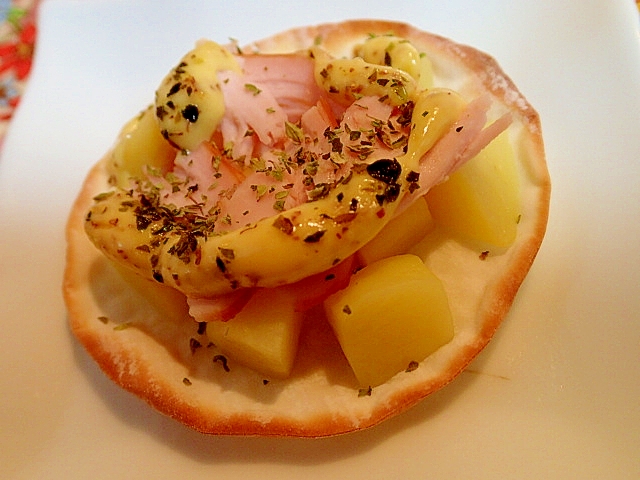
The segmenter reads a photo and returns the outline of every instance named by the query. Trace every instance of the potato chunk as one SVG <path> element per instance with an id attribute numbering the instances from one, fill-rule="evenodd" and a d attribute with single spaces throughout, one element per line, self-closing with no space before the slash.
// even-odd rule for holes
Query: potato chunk
<path id="1" fill-rule="evenodd" d="M 390 221 L 372 240 L 359 250 L 358 257 L 362 264 L 367 265 L 384 258 L 405 253 L 426 236 L 433 227 L 434 223 L 424 197 L 420 197 L 401 214 Z"/>
<path id="2" fill-rule="evenodd" d="M 123 281 L 126 282 L 127 288 L 131 295 L 139 305 L 144 302 L 156 312 L 160 313 L 164 318 L 182 321 L 190 321 L 189 310 L 185 296 L 176 290 L 159 283 L 150 280 L 137 274 L 134 271 L 114 262 L 110 262 L 110 266 L 112 266 Z"/>
<path id="3" fill-rule="evenodd" d="M 514 153 L 506 131 L 499 136 L 475 157 L 450 176 L 447 181 L 432 188 L 426 196 L 430 211 L 436 223 L 468 239 L 499 247 L 508 247 L 515 240 L 521 207 Z"/>
<path id="4" fill-rule="evenodd" d="M 421 361 L 453 338 L 453 325 L 446 294 L 440 280 L 429 270 L 418 256 L 407 254 L 387 258 L 367 266 L 353 276 L 348 287 L 328 298 L 325 303 L 326 316 L 360 385 L 373 387 L 384 383 L 396 374 Z"/>
<path id="5" fill-rule="evenodd" d="M 115 177 L 117 186 L 128 188 L 130 177 L 143 177 L 144 167 L 150 167 L 164 174 L 170 170 L 177 151 L 162 136 L 150 106 L 138 116 L 130 121 L 123 129 L 118 142 L 115 146 L 108 166 L 109 174 Z"/>
<path id="6" fill-rule="evenodd" d="M 228 357 L 268 377 L 285 378 L 290 374 L 297 351 L 299 335 L 302 322 L 302 314 L 295 311 L 294 300 L 285 289 L 259 289 L 239 314 L 227 322 L 216 321 L 207 323 L 207 336 Z"/>

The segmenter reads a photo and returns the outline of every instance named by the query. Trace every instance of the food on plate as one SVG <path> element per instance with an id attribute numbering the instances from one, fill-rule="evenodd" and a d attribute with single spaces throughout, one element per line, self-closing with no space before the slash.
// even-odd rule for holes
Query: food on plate
<path id="1" fill-rule="evenodd" d="M 485 346 L 508 311 L 539 249 L 546 228 L 550 188 L 538 115 L 492 58 L 474 49 L 401 23 L 363 20 L 292 29 L 244 47 L 200 40 L 160 82 L 152 103 L 125 125 L 111 150 L 90 171 L 70 215 L 64 291 L 72 331 L 109 378 L 165 414 L 203 433 L 298 436 L 326 436 L 368 428 L 409 408 L 456 377 Z"/>
<path id="2" fill-rule="evenodd" d="M 326 300 L 325 307 L 327 318 L 350 365 L 360 385 L 366 387 L 377 387 L 405 369 L 411 368 L 451 340 L 454 333 L 447 296 L 441 282 L 425 265 L 420 257 L 410 254 L 400 254 L 373 262 L 354 275 L 348 287 L 335 293 Z"/>

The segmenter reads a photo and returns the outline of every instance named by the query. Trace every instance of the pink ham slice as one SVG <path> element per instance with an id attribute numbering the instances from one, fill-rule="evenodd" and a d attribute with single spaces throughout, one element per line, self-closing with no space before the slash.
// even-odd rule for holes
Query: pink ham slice
<path id="1" fill-rule="evenodd" d="M 246 224 L 274 215 L 273 198 L 267 196 L 257 200 L 254 184 L 281 186 L 272 179 L 246 168 L 254 155 L 261 155 L 268 160 L 275 149 L 292 152 L 300 146 L 286 137 L 285 122 L 299 122 L 308 136 L 319 140 L 308 147 L 319 155 L 331 151 L 331 145 L 323 135 L 327 127 L 343 126 L 341 139 L 344 145 L 349 145 L 348 130 L 371 129 L 371 119 L 388 122 L 393 109 L 375 98 L 364 97 L 346 109 L 337 109 L 314 81 L 312 59 L 298 55 L 250 55 L 240 58 L 244 73 L 220 72 L 226 111 L 220 126 L 223 145 L 233 144 L 233 161 L 224 159 L 214 147 L 205 144 L 187 156 L 178 156 L 174 174 L 185 182 L 199 187 L 186 196 L 183 192 L 171 192 L 169 185 L 166 200 L 179 206 L 191 202 L 199 201 L 233 219 L 240 219 Z M 491 99 L 483 95 L 469 103 L 456 123 L 419 162 L 419 187 L 402 199 L 395 214 L 399 213 L 475 155 L 510 125 L 511 119 L 507 114 L 485 128 Z M 212 298 L 187 298 L 191 316 L 197 321 L 228 321 L 241 310 L 254 293 L 254 289 L 242 289 L 223 296 Z M 297 289 L 295 284 L 290 286 L 292 295 L 300 296 L 300 309 L 321 301 L 327 292 L 348 282 L 353 262 L 336 267 L 340 281 L 318 284 L 316 280 L 324 277 L 322 273 L 304 280 Z M 287 200 L 286 209 L 307 201 L 299 169 L 290 173 L 280 183 L 289 185 L 292 193 Z M 378 141 L 374 145 L 374 152 L 365 160 L 369 163 L 379 158 L 398 158 L 403 152 L 389 148 Z M 343 169 L 316 176 L 315 180 L 331 182 L 336 176 L 348 174 L 354 159 L 346 160 Z M 221 225 L 219 231 L 238 228 L 240 221 L 234 220 L 231 224 Z"/>
<path id="2" fill-rule="evenodd" d="M 245 77 L 251 79 L 251 83 L 260 86 L 269 91 L 286 114 L 289 121 L 296 122 L 300 119 L 303 113 L 313 106 L 322 98 L 327 98 L 324 90 L 317 86 L 314 76 L 314 61 L 306 55 L 297 55 L 244 55 L 242 64 Z"/>
<path id="3" fill-rule="evenodd" d="M 227 321 L 236 316 L 244 307 L 252 297 L 255 290 L 250 288 L 243 288 L 223 296 L 212 298 L 199 298 L 187 297 L 187 301 L 190 315 L 198 322 Z"/>

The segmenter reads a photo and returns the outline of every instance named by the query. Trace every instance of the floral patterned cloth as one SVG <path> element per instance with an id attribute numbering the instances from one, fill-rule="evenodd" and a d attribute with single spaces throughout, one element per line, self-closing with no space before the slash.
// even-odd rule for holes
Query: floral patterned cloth
<path id="1" fill-rule="evenodd" d="M 25 88 L 31 67 L 36 37 L 36 17 L 39 0 L 0 0 L 0 144 L 4 136 L 9 122 Z"/>

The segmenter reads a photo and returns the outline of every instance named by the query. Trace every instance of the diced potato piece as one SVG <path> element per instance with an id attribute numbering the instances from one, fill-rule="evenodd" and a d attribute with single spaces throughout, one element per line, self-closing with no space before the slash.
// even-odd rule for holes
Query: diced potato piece
<path id="1" fill-rule="evenodd" d="M 507 247 L 515 241 L 520 212 L 519 187 L 514 154 L 507 132 L 504 132 L 475 157 L 457 171 L 445 182 L 432 188 L 426 196 L 430 211 L 436 223 L 465 238 L 500 247 Z"/>
<path id="2" fill-rule="evenodd" d="M 284 289 L 259 289 L 239 314 L 227 322 L 208 322 L 207 327 L 207 336 L 228 357 L 268 377 L 285 378 L 290 374 L 297 351 L 299 335 L 302 322 L 302 314 L 295 311 L 293 299 Z"/>
<path id="3" fill-rule="evenodd" d="M 413 246 L 425 237 L 428 232 L 433 228 L 434 223 L 424 197 L 420 197 L 410 207 L 397 217 L 391 220 L 379 233 L 375 238 L 359 250 L 358 255 L 361 263 L 367 265 L 384 258 L 405 253 Z"/>
<path id="4" fill-rule="evenodd" d="M 113 261 L 111 264 L 130 289 L 145 300 L 154 310 L 163 316 L 168 319 L 190 321 L 188 306 L 184 294 L 172 288 L 146 278 L 138 274 L 132 270 Z"/>
<path id="5" fill-rule="evenodd" d="M 144 167 L 149 166 L 163 174 L 169 171 L 177 152 L 162 136 L 152 108 L 148 108 L 126 125 L 121 133 L 121 136 L 113 151 L 111 161 L 108 167 L 110 174 L 115 176 L 117 185 L 126 188 L 130 177 L 142 177 Z"/>
<path id="6" fill-rule="evenodd" d="M 407 254 L 384 259 L 367 266 L 354 275 L 348 287 L 328 298 L 325 304 L 327 318 L 358 381 L 363 387 L 380 385 L 399 372 L 405 370 L 415 362 L 420 362 L 453 338 L 453 324 L 446 294 L 440 280 L 429 270 L 418 256 Z"/>

